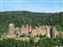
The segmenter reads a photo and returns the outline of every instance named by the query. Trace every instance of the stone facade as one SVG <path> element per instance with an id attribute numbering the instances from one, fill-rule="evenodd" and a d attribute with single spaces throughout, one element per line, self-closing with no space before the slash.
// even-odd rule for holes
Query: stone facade
<path id="1" fill-rule="evenodd" d="M 9 25 L 9 30 L 8 34 L 14 35 L 12 34 L 14 34 L 18 36 L 18 37 L 24 34 L 28 35 L 30 32 L 32 36 L 43 35 L 45 35 L 50 38 L 52 35 L 53 33 L 53 36 L 57 37 L 56 36 L 55 30 L 56 32 L 55 27 L 53 28 L 50 27 L 52 26 L 47 26 L 45 25 L 33 28 L 32 27 L 32 26 L 27 24 L 25 27 L 25 25 L 21 25 L 23 26 L 19 28 L 20 27 L 17 27 L 15 28 L 13 23 L 12 23 L 10 24 Z M 52 30 L 51 31 L 51 29 L 52 29 Z"/>
<path id="2" fill-rule="evenodd" d="M 33 36 L 42 35 L 44 36 L 45 35 L 50 38 L 50 26 L 40 26 L 38 27 L 34 27 L 36 28 L 32 30 L 32 34 Z"/>
<path id="3" fill-rule="evenodd" d="M 15 33 L 19 38 L 21 34 L 20 29 L 21 28 L 17 27 L 16 26 Z"/>
<path id="4" fill-rule="evenodd" d="M 15 27 L 13 23 L 10 23 L 9 26 L 9 32 L 7 32 L 11 35 L 15 33 Z"/>
<path id="5" fill-rule="evenodd" d="M 29 32 L 29 26 L 28 25 L 24 26 L 26 25 L 22 25 L 21 29 L 20 27 L 21 31 L 21 35 L 26 34 L 26 36 Z"/>
<path id="6" fill-rule="evenodd" d="M 51 27 L 50 31 L 50 35 L 52 38 L 56 38 L 57 32 L 55 26 Z"/>
<path id="7" fill-rule="evenodd" d="M 15 33 L 15 25 L 12 23 L 9 24 L 9 25 L 7 37 L 14 38 L 16 36 Z"/>

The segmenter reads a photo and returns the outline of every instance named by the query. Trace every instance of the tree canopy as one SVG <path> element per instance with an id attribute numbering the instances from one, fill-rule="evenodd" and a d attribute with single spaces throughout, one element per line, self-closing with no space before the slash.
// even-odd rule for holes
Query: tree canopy
<path id="1" fill-rule="evenodd" d="M 59 30 L 63 31 L 63 12 L 55 13 L 39 13 L 35 12 L 21 11 L 9 11 L 7 12 L 0 12 L 0 32 L 3 33 L 8 30 L 8 24 L 12 22 L 17 26 L 19 27 L 20 25 L 20 28 L 22 24 L 26 25 L 27 24 L 32 25 L 32 27 L 44 25 L 54 25 L 58 28 L 56 29 Z"/>

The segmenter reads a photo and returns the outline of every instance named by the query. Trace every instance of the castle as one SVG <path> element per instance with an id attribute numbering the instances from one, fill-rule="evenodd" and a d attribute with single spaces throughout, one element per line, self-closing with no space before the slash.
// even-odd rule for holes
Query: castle
<path id="1" fill-rule="evenodd" d="M 45 35 L 50 38 L 50 37 L 54 37 L 55 38 L 57 34 L 57 32 L 55 26 L 51 27 L 52 26 L 47 26 L 45 25 L 33 28 L 32 27 L 32 26 L 27 24 L 25 27 L 25 25 L 21 25 L 23 26 L 19 28 L 20 27 L 14 27 L 16 26 L 12 23 L 9 24 L 9 25 L 7 37 L 17 37 L 15 36 L 19 37 L 23 35 L 30 36 L 28 35 L 34 36 Z"/>

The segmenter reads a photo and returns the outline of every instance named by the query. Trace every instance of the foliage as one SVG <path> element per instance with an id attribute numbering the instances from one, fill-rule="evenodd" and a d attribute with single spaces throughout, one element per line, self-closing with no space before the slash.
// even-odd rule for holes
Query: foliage
<path id="1" fill-rule="evenodd" d="M 41 47 L 51 47 L 58 46 L 62 46 L 63 44 L 63 38 L 55 38 L 55 39 L 44 37 L 39 39 L 38 42 L 34 42 L 34 40 L 35 40 L 32 36 L 29 41 L 25 40 L 26 41 L 20 40 L 10 39 L 6 39 L 0 40 L 0 47 L 38 47 L 36 46 Z"/>
<path id="2" fill-rule="evenodd" d="M 56 26 L 58 30 L 63 31 L 63 12 L 55 13 L 38 13 L 25 11 L 11 11 L 7 12 L 0 12 L 0 33 L 4 33 L 4 32 L 8 31 L 8 24 L 13 22 L 16 26 L 14 27 L 18 26 L 19 27 L 20 25 L 20 28 L 22 24 L 26 25 L 27 24 L 32 25 L 32 27 L 46 25 L 55 25 Z M 58 26 L 57 27 L 57 25 L 58 25 Z M 58 27 L 59 26 L 61 27 Z"/>

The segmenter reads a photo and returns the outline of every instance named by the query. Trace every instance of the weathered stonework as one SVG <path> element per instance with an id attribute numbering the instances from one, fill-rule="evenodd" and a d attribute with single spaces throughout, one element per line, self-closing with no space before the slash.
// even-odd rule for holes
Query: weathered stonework
<path id="1" fill-rule="evenodd" d="M 24 34 L 28 35 L 29 34 L 31 33 L 33 37 L 34 36 L 41 35 L 45 35 L 50 38 L 52 34 L 53 37 L 56 37 L 56 28 L 55 27 L 51 28 L 51 26 L 47 26 L 45 25 L 33 28 L 32 28 L 31 24 L 29 27 L 28 23 L 25 27 L 25 25 L 21 25 L 23 26 L 19 28 L 20 27 L 15 28 L 13 23 L 12 23 L 10 24 L 9 25 L 9 29 L 8 34 L 12 35 L 16 35 L 17 33 L 18 37 L 19 37 Z M 51 29 L 52 29 L 52 30 L 51 31 Z"/>
<path id="2" fill-rule="evenodd" d="M 8 34 L 11 35 L 15 34 L 15 27 L 13 23 L 10 23 L 9 26 L 9 30 Z"/>

